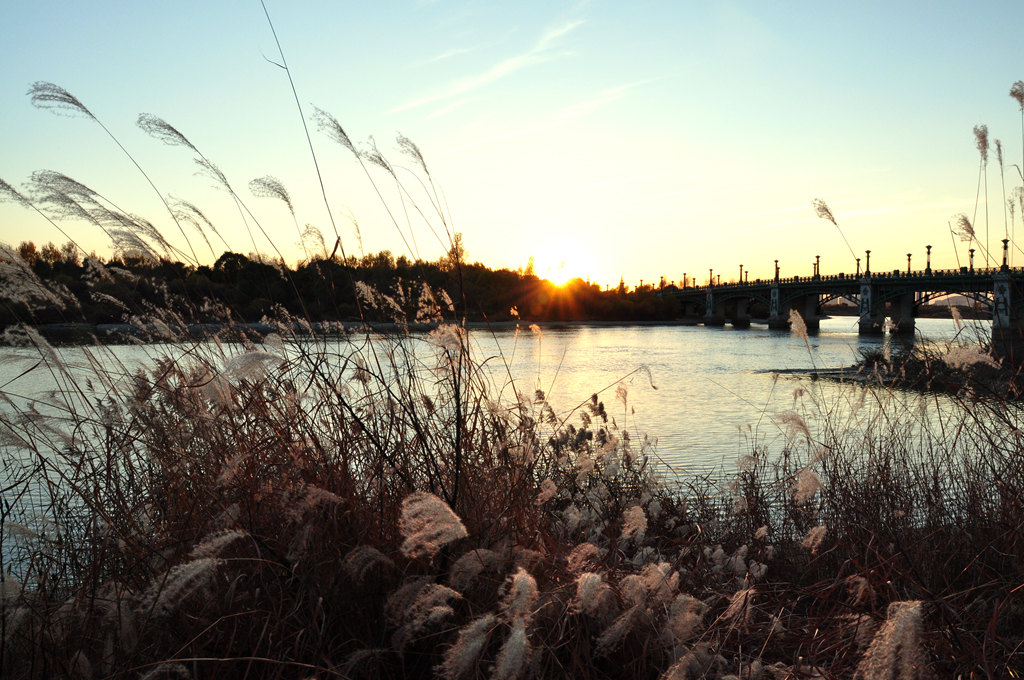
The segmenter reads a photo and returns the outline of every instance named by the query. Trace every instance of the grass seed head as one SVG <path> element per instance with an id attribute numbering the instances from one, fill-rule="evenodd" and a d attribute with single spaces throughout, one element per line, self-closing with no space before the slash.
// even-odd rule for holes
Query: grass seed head
<path id="1" fill-rule="evenodd" d="M 1018 80 L 1013 83 L 1008 94 L 1018 102 L 1018 103 L 1023 114 L 1024 112 L 1024 81 Z"/>
<path id="2" fill-rule="evenodd" d="M 467 536 L 467 532 L 462 522 L 443 500 L 427 492 L 415 492 L 403 500 L 399 527 L 404 540 L 401 546 L 402 553 L 408 557 L 433 557 L 444 545 Z"/>

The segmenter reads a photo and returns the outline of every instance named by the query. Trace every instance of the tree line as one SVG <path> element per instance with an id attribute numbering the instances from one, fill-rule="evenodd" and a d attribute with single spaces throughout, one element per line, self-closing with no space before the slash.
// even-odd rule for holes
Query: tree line
<path id="1" fill-rule="evenodd" d="M 385 251 L 361 256 L 314 258 L 291 267 L 280 260 L 225 251 L 212 265 L 194 266 L 175 261 L 122 254 L 105 259 L 92 255 L 84 258 L 73 244 L 37 246 L 25 241 L 16 248 L 4 248 L 0 255 L 0 325 L 84 322 L 94 324 L 127 322 L 159 310 L 174 310 L 187 323 L 222 322 L 227 309 L 234 321 L 253 322 L 285 312 L 312 321 L 425 322 L 456 318 L 474 321 L 504 321 L 514 319 L 529 321 L 633 321 L 670 320 L 678 317 L 678 304 L 651 285 L 602 290 L 600 286 L 578 278 L 560 287 L 535 275 L 531 270 L 492 269 L 481 263 L 464 263 L 464 250 L 455 247 L 437 261 L 414 260 Z M 39 287 L 38 295 L 27 292 L 29 284 Z"/>

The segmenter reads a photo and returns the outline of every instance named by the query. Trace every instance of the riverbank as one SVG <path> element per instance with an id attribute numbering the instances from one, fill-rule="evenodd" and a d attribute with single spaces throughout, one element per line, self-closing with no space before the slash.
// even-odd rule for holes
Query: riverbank
<path id="1" fill-rule="evenodd" d="M 1024 398 L 1024 382 L 1021 377 L 1022 367 L 1003 364 L 992 357 L 985 348 L 978 345 L 963 345 L 944 348 L 915 345 L 895 354 L 887 354 L 879 350 L 863 352 L 861 361 L 850 366 L 828 369 L 782 369 L 776 373 L 801 376 L 812 379 L 929 393 L 954 394 L 968 393 L 980 397 L 999 400 L 1019 400 Z"/>
<path id="2" fill-rule="evenodd" d="M 148 324 L 107 323 L 101 324 L 73 323 L 50 323 L 30 326 L 53 345 L 79 345 L 96 343 L 117 344 L 144 342 L 174 342 L 184 340 L 202 340 L 217 336 L 223 339 L 242 339 L 257 340 L 271 333 L 278 333 L 284 330 L 299 337 L 312 335 L 325 336 L 340 336 L 366 332 L 388 334 L 411 332 L 426 333 L 438 328 L 439 323 L 395 323 L 348 321 L 344 322 L 318 322 L 297 324 L 241 323 L 224 324 L 202 323 L 177 325 L 172 323 Z M 505 331 L 534 326 L 543 329 L 642 327 L 697 326 L 700 321 L 692 319 L 672 320 L 618 321 L 594 320 L 572 321 L 468 321 L 462 326 L 468 330 L 485 330 Z M 9 326 L 13 335 L 0 332 L 0 346 L 20 343 L 16 326 Z"/>
<path id="3" fill-rule="evenodd" d="M 1024 605 L 1020 596 L 1024 473 L 1018 438 L 1002 424 L 1020 419 L 1013 404 L 963 401 L 963 409 L 942 413 L 941 426 L 921 428 L 922 410 L 876 392 L 863 424 L 853 422 L 844 401 L 824 402 L 784 393 L 789 410 L 763 414 L 778 423 L 779 440 L 752 436 L 729 475 L 666 475 L 653 441 L 626 427 L 627 386 L 566 412 L 534 390 L 507 400 L 490 391 L 463 338 L 450 334 L 412 348 L 363 342 L 284 355 L 270 346 L 243 352 L 208 342 L 179 356 L 152 346 L 153 361 L 126 381 L 122 364 L 83 374 L 42 354 L 67 390 L 47 397 L 58 407 L 39 431 L 41 399 L 8 418 L 8 440 L 21 442 L 5 459 L 5 487 L 16 500 L 0 526 L 5 559 L 1 675 L 14 678 L 129 676 L 148 668 L 157 677 L 282 677 L 295 676 L 436 678 L 503 677 L 707 678 L 920 677 L 955 677 L 988 668 L 1001 677 L 1020 671 Z M 86 380 L 103 387 L 103 399 L 84 398 Z M 804 346 L 800 340 L 766 334 L 761 340 Z M 691 426 L 701 431 L 712 420 L 702 410 Z M 589 363 L 603 359 L 590 345 Z"/>

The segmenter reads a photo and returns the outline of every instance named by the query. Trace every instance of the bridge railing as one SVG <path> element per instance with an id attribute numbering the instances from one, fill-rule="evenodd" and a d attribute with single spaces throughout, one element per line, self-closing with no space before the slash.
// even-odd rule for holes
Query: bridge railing
<path id="1" fill-rule="evenodd" d="M 933 269 L 910 271 L 873 272 L 866 274 L 841 273 L 832 275 L 782 277 L 777 280 L 780 285 L 806 283 L 834 283 L 841 282 L 847 284 L 860 281 L 865 276 L 873 281 L 890 281 L 950 277 L 990 277 L 1000 271 L 1000 267 L 981 267 L 971 268 L 964 266 L 959 269 Z M 731 282 L 708 285 L 685 286 L 676 290 L 680 291 L 699 292 L 731 290 L 753 287 L 759 288 L 772 284 L 774 279 L 764 279 L 758 278 L 753 281 Z M 1024 268 L 1016 267 L 1009 270 L 1014 273 L 1024 274 Z"/>

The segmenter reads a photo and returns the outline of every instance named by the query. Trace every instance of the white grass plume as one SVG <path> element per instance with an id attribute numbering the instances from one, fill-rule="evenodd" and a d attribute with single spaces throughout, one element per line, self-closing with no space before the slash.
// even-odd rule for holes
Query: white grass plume
<path id="1" fill-rule="evenodd" d="M 453 615 L 454 611 L 449 602 L 455 599 L 461 599 L 461 595 L 450 588 L 436 583 L 422 583 L 416 591 L 416 597 L 408 607 L 400 608 L 389 600 L 388 604 L 394 619 L 403 622 L 393 636 L 393 644 L 396 649 L 402 649 L 414 640 L 422 633 L 435 627 L 441 622 Z"/>
<path id="2" fill-rule="evenodd" d="M 956 347 L 951 349 L 942 356 L 942 361 L 947 365 L 955 369 L 964 370 L 971 366 L 982 364 L 997 368 L 999 367 L 999 363 L 990 355 L 982 351 L 977 347 Z"/>
<path id="3" fill-rule="evenodd" d="M 805 345 L 809 346 L 809 339 L 806 324 L 803 318 L 797 310 L 790 309 L 789 320 L 792 332 L 804 341 Z"/>
<path id="4" fill-rule="evenodd" d="M 442 499 L 427 492 L 416 492 L 403 499 L 399 527 L 404 539 L 400 550 L 405 556 L 415 558 L 424 556 L 433 557 L 444 545 L 467 536 L 467 531 L 459 518 Z"/>
<path id="5" fill-rule="evenodd" d="M 875 635 L 866 653 L 858 665 L 854 676 L 855 680 L 918 680 L 929 677 L 927 655 L 922 645 L 924 603 L 920 601 L 900 601 L 889 604 L 885 623 Z"/>
<path id="6" fill-rule="evenodd" d="M 964 213 L 959 213 L 952 218 L 955 225 L 954 232 L 959 237 L 961 241 L 969 242 L 975 239 L 976 235 L 974 228 L 969 218 Z"/>
<path id="7" fill-rule="evenodd" d="M 697 645 L 688 651 L 659 678 L 659 680 L 695 680 L 700 678 L 721 677 L 717 674 L 712 674 L 717 668 L 725 665 L 721 656 L 711 653 L 706 645 Z"/>
<path id="8" fill-rule="evenodd" d="M 787 429 L 787 436 L 791 439 L 795 438 L 797 434 L 802 434 L 809 443 L 811 439 L 811 433 L 806 423 L 802 417 L 794 411 L 784 411 L 777 416 L 778 420 L 781 425 L 785 425 Z"/>
<path id="9" fill-rule="evenodd" d="M 827 532 L 827 527 L 824 525 L 819 525 L 808 530 L 801 544 L 805 548 L 809 549 L 814 555 L 821 547 Z"/>
<path id="10" fill-rule="evenodd" d="M 639 505 L 634 505 L 623 511 L 623 525 L 621 535 L 622 540 L 627 540 L 633 538 L 638 542 L 642 540 L 648 525 L 648 520 L 643 508 Z"/>
<path id="11" fill-rule="evenodd" d="M 576 593 L 569 606 L 569 610 L 573 612 L 582 612 L 594 617 L 601 617 L 613 611 L 615 607 L 614 593 L 601 574 L 596 572 L 585 572 L 576 578 Z"/>
<path id="12" fill-rule="evenodd" d="M 635 626 L 637 621 L 641 614 L 641 605 L 633 605 L 612 622 L 601 634 L 596 641 L 595 656 L 599 657 L 606 656 L 619 647 Z"/>
<path id="13" fill-rule="evenodd" d="M 822 485 L 819 475 L 814 470 L 805 467 L 798 472 L 794 483 L 791 489 L 794 502 L 799 505 L 805 504 L 812 500 Z"/>
<path id="14" fill-rule="evenodd" d="M 479 576 L 483 571 L 498 571 L 504 561 L 504 557 L 500 553 L 487 549 L 480 548 L 468 551 L 456 560 L 449 571 L 449 585 L 463 593 Z"/>
<path id="15" fill-rule="evenodd" d="M 499 651 L 492 676 L 492 680 L 510 680 L 523 677 L 532 655 L 533 650 L 528 637 L 525 618 L 517 617 L 513 623 L 511 631 Z"/>
<path id="16" fill-rule="evenodd" d="M 554 498 L 557 494 L 557 487 L 554 481 L 549 478 L 545 478 L 541 484 L 541 489 L 537 496 L 535 501 L 538 505 L 542 505 Z"/>
<path id="17" fill-rule="evenodd" d="M 460 630 L 455 643 L 445 651 L 442 663 L 435 668 L 439 676 L 447 680 L 458 680 L 468 675 L 472 670 L 478 661 L 481 653 L 486 645 L 497 622 L 497 618 L 494 614 L 489 613 L 479 617 Z"/>
<path id="18" fill-rule="evenodd" d="M 190 554 L 190 559 L 194 560 L 196 559 L 217 557 L 229 546 L 237 541 L 247 538 L 249 534 L 243 530 L 234 529 L 230 530 L 224 530 L 212 533 L 203 538 Z"/>
<path id="19" fill-rule="evenodd" d="M 669 645 L 678 645 L 686 642 L 694 636 L 702 624 L 706 606 L 702 601 L 686 593 L 679 593 L 672 602 L 666 622 L 661 634 L 663 641 Z"/>
<path id="20" fill-rule="evenodd" d="M 721 616 L 722 620 L 730 622 L 739 625 L 746 625 L 752 617 L 753 611 L 752 603 L 757 590 L 751 587 L 736 591 L 731 598 L 728 606 Z"/>
<path id="21" fill-rule="evenodd" d="M 510 619 L 521 617 L 530 618 L 538 597 L 538 589 L 536 581 L 526 570 L 521 567 L 510 578 L 502 605 L 505 615 Z"/>
<path id="22" fill-rule="evenodd" d="M 153 582 L 143 599 L 143 609 L 151 608 L 157 614 L 170 612 L 183 600 L 191 594 L 203 588 L 211 582 L 222 560 L 210 557 L 204 557 L 174 566 L 165 576 L 159 577 Z"/>
<path id="23" fill-rule="evenodd" d="M 343 562 L 343 569 L 356 583 L 362 583 L 371 570 L 378 567 L 388 569 L 394 566 L 393 561 L 373 546 L 365 545 L 359 545 L 348 553 Z"/>
<path id="24" fill-rule="evenodd" d="M 567 557 L 567 567 L 570 572 L 575 573 L 581 573 L 584 569 L 593 564 L 605 554 L 605 550 L 592 543 L 585 542 L 576 546 Z"/>

